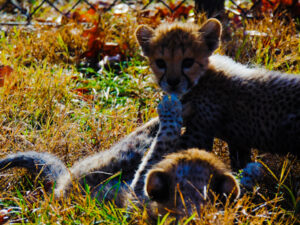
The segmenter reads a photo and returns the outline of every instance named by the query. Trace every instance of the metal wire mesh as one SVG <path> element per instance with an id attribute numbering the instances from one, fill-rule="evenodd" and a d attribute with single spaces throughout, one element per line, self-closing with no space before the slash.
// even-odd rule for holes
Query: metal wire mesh
<path id="1" fill-rule="evenodd" d="M 238 5 L 236 0 L 177 0 L 175 4 L 173 4 L 174 1 L 170 0 L 98 0 L 27 0 L 0 0 L 0 25 L 6 24 L 9 25 L 25 25 L 29 24 L 36 19 L 41 19 L 38 12 L 49 8 L 56 11 L 59 14 L 63 16 L 68 16 L 79 7 L 86 7 L 87 10 L 92 8 L 96 10 L 97 6 L 102 5 L 102 11 L 109 11 L 115 6 L 122 3 L 131 6 L 133 5 L 141 10 L 145 10 L 158 4 L 167 9 L 171 14 L 175 13 L 179 8 L 185 4 L 188 5 L 195 1 L 196 11 L 199 11 L 199 7 L 207 13 L 208 17 L 217 15 L 210 15 L 209 9 L 207 5 L 212 8 L 216 7 L 216 3 L 232 2 L 230 4 L 235 6 L 234 14 L 240 15 L 244 18 L 253 18 L 253 12 L 259 10 L 263 0 L 255 0 L 250 8 L 243 8 Z M 5 15 L 9 15 L 10 15 L 9 19 L 4 19 Z M 297 2 L 297 0 L 293 0 L 295 7 Z M 271 0 L 267 0 L 271 4 Z M 169 6 L 172 2 L 172 7 Z M 47 25 L 47 22 L 43 23 Z"/>
<path id="2" fill-rule="evenodd" d="M 70 1 L 58 0 L 47 0 L 35 1 L 34 0 L 35 4 L 28 4 L 25 7 L 22 1 L 12 0 L 6 0 L 2 1 L 0 0 L 0 14 L 9 12 L 10 14 L 15 16 L 20 15 L 25 17 L 26 24 L 30 24 L 37 14 L 38 11 L 46 7 L 50 7 L 63 16 L 67 16 L 78 7 L 84 3 L 88 9 L 92 8 L 96 10 L 93 0 L 82 0 L 74 1 L 73 5 L 69 6 L 69 8 L 63 7 Z M 146 9 L 150 6 L 155 3 L 160 3 L 169 10 L 172 14 L 181 6 L 187 2 L 187 0 L 183 0 L 178 2 L 176 8 L 170 8 L 168 0 L 149 0 L 146 4 L 145 1 L 120 0 L 114 0 L 109 2 L 107 1 L 98 1 L 97 4 L 104 4 L 107 6 L 102 10 L 107 11 L 111 10 L 114 6 L 118 4 L 123 3 L 130 5 L 134 4 L 139 5 L 142 10 Z M 24 23 L 14 23 L 14 25 L 25 24 Z M 1 15 L 0 18 L 0 23 L 4 23 L 1 20 Z"/>

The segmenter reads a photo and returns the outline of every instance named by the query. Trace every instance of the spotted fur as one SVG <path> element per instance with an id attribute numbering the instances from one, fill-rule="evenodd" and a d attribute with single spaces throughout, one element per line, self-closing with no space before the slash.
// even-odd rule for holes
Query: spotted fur
<path id="1" fill-rule="evenodd" d="M 97 198 L 102 202 L 104 195 L 108 201 L 113 199 L 117 190 L 115 189 L 126 189 L 131 182 L 144 154 L 149 148 L 157 134 L 159 123 L 158 119 L 153 119 L 123 139 L 109 150 L 103 151 L 88 157 L 75 163 L 73 167 L 67 169 L 63 162 L 52 154 L 35 152 L 22 152 L 9 155 L 5 158 L 0 160 L 0 171 L 11 168 L 16 167 L 25 168 L 45 179 L 45 183 L 56 183 L 54 191 L 56 197 L 67 196 L 72 190 L 74 184 L 80 187 L 84 194 L 86 185 L 90 186 L 90 192 L 92 196 Z M 115 188 L 110 188 L 118 182 L 120 177 L 113 179 L 106 185 L 101 184 L 118 172 L 121 172 L 121 178 L 122 182 Z M 119 205 L 121 204 L 121 199 L 116 200 L 120 200 Z"/>
<path id="2" fill-rule="evenodd" d="M 240 192 L 239 186 L 237 182 L 225 165 L 211 153 L 197 149 L 190 149 L 184 151 L 168 154 L 165 159 L 154 165 L 149 171 L 146 176 L 145 194 L 152 200 L 150 203 L 151 207 L 157 210 L 162 215 L 169 211 L 173 212 L 177 218 L 190 215 L 194 211 L 201 212 L 201 206 L 214 199 L 214 196 L 219 196 L 219 198 L 224 200 L 228 197 L 234 199 L 238 197 Z"/>
<path id="3" fill-rule="evenodd" d="M 195 210 L 201 211 L 201 206 L 212 200 L 215 195 L 226 196 L 231 196 L 233 200 L 238 197 L 240 192 L 239 186 L 237 182 L 225 165 L 211 153 L 201 150 L 195 148 L 184 151 L 179 151 L 175 150 L 176 142 L 181 137 L 182 119 L 182 105 L 178 98 L 174 95 L 171 98 L 165 96 L 158 107 L 158 111 L 160 122 L 158 134 L 138 169 L 131 184 L 131 188 L 138 199 L 131 198 L 131 202 L 136 202 L 136 204 L 144 203 L 149 201 L 148 214 L 153 218 L 171 211 L 178 218 L 184 215 L 189 215 Z"/>
<path id="4" fill-rule="evenodd" d="M 98 153 L 78 162 L 68 170 L 60 160 L 51 154 L 46 153 L 28 152 L 11 155 L 0 161 L 0 170 L 15 167 L 25 167 L 45 177 L 47 181 L 56 182 L 54 193 L 56 197 L 64 197 L 73 191 L 73 186 L 81 188 L 84 194 L 86 185 L 88 185 L 92 197 L 97 198 L 101 201 L 114 199 L 118 206 L 130 206 L 132 202 L 141 207 L 139 203 L 146 204 L 151 221 L 155 221 L 160 214 L 166 213 L 169 208 L 177 218 L 190 213 L 194 210 L 200 210 L 202 205 L 206 204 L 216 194 L 222 196 L 231 196 L 236 199 L 239 195 L 239 185 L 224 164 L 211 153 L 194 149 L 173 153 L 176 140 L 181 136 L 182 120 L 182 105 L 178 98 L 174 95 L 170 98 L 166 95 L 158 107 L 159 120 L 155 119 L 149 122 L 122 140 L 109 150 Z M 103 185 L 104 182 L 117 172 L 122 172 L 122 182 L 118 185 L 119 177 L 111 179 L 108 184 Z M 115 198 L 119 188 L 120 193 Z M 179 198 L 179 193 L 184 199 Z M 179 213 L 186 209 L 185 213 Z"/>
<path id="5" fill-rule="evenodd" d="M 236 170 L 244 168 L 250 160 L 251 147 L 264 151 L 285 154 L 289 152 L 297 156 L 300 154 L 300 76 L 271 71 L 260 68 L 251 68 L 235 62 L 227 56 L 211 55 L 219 44 L 222 27 L 216 19 L 210 19 L 200 27 L 194 24 L 184 23 L 165 24 L 160 26 L 155 30 L 144 25 L 139 26 L 136 32 L 137 39 L 142 48 L 144 54 L 148 59 L 158 83 L 165 92 L 179 95 L 183 104 L 185 133 L 177 142 L 175 149 L 195 147 L 212 150 L 214 136 L 228 142 L 232 168 Z"/>
<path id="6" fill-rule="evenodd" d="M 182 108 L 181 103 L 174 94 L 171 99 L 168 99 L 168 96 L 165 96 L 162 102 L 158 105 L 158 110 L 160 122 L 158 134 L 152 145 L 152 146 L 147 154 L 143 159 L 136 173 L 132 183 L 131 187 L 138 196 L 142 196 L 143 192 L 145 179 L 144 178 L 146 173 L 150 168 L 153 165 L 161 160 L 163 156 L 171 152 L 174 152 L 174 146 L 176 139 L 180 136 L 181 132 L 182 122 L 182 118 L 181 114 L 182 112 Z"/>

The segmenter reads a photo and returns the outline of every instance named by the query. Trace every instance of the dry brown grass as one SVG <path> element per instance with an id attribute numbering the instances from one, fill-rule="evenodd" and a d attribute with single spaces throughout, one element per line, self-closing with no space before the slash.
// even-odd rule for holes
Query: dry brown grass
<path id="1" fill-rule="evenodd" d="M 12 152 L 32 150 L 51 152 L 63 160 L 67 165 L 72 165 L 77 160 L 91 154 L 108 148 L 119 139 L 133 131 L 140 123 L 148 120 L 156 115 L 155 110 L 160 94 L 151 83 L 148 78 L 149 69 L 144 67 L 146 63 L 138 56 L 138 49 L 133 37 L 134 30 L 137 25 L 134 16 L 124 15 L 118 17 L 106 12 L 98 20 L 98 27 L 104 36 L 102 42 L 114 42 L 121 46 L 126 46 L 121 53 L 128 56 L 129 62 L 115 71 L 105 71 L 98 75 L 90 77 L 79 73 L 73 64 L 88 49 L 87 40 L 81 37 L 86 27 L 71 21 L 58 28 L 48 27 L 16 28 L 7 30 L 6 34 L 2 33 L 0 37 L 0 60 L 2 65 L 10 65 L 13 69 L 10 80 L 6 80 L 5 86 L 0 88 L 0 158 Z M 59 201 L 39 188 L 39 183 L 27 180 L 22 169 L 17 173 L 11 170 L 1 174 L 0 207 L 13 210 L 11 219 L 36 224 L 51 223 L 78 223 L 82 224 L 99 223 L 116 224 L 147 223 L 145 212 L 139 208 L 129 213 L 134 220 L 127 219 L 126 209 L 119 209 L 109 203 L 104 204 L 77 193 L 71 194 L 69 198 Z M 291 189 L 291 194 L 272 174 L 252 193 L 248 193 L 233 204 L 221 205 L 215 202 L 206 206 L 201 215 L 190 215 L 181 222 L 193 221 L 199 224 L 295 224 L 297 219 L 294 214 L 295 207 L 290 199 L 295 193 L 296 184 L 292 182 L 300 167 L 298 160 L 290 170 L 284 170 L 288 174 L 284 184 Z M 256 63 L 271 69 L 277 69 L 300 74 L 299 59 L 299 38 L 293 22 L 285 23 L 278 19 L 267 17 L 260 21 L 246 21 L 243 27 L 233 29 L 232 38 L 219 49 L 219 53 L 225 53 L 243 63 Z M 280 177 L 284 159 L 274 156 L 268 156 L 264 160 L 276 177 Z M 71 90 L 83 86 L 95 91 L 94 100 L 86 100 Z M 217 141 L 214 150 L 220 157 L 228 159 L 228 150 L 225 144 Z M 110 97 L 105 97 L 103 93 L 106 84 L 112 89 L 116 86 L 123 95 L 108 91 Z M 160 223 L 171 223 L 172 217 L 165 217 Z M 254 29 L 257 35 L 244 35 Z M 114 83 L 116 79 L 122 79 L 119 83 Z M 118 101 L 110 102 L 115 97 Z M 105 82 L 113 77 L 110 83 Z"/>
<path id="2" fill-rule="evenodd" d="M 295 23 L 292 19 L 288 20 L 283 20 L 285 19 L 265 15 L 263 19 L 259 20 L 245 20 L 243 26 L 237 28 L 231 27 L 230 31 L 235 33 L 228 42 L 224 43 L 221 52 L 232 57 L 236 60 L 242 63 L 252 63 L 260 65 L 272 70 L 281 70 L 290 73 L 299 73 L 300 68 L 299 45 L 299 35 Z"/>

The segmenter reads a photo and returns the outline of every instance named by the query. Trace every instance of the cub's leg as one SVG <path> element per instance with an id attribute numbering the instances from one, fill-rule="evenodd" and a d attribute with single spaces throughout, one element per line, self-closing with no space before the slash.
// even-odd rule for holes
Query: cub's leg
<path id="1" fill-rule="evenodd" d="M 164 155 L 176 151 L 174 150 L 177 140 L 181 134 L 182 118 L 181 114 L 182 112 L 182 106 L 180 101 L 175 95 L 171 95 L 171 97 L 167 96 L 164 96 L 162 101 L 158 107 L 158 112 L 160 121 L 159 130 L 157 136 L 154 140 L 152 144 L 150 149 L 147 154 L 143 159 L 141 164 L 138 169 L 134 177 L 131 187 L 134 191 L 137 196 L 139 197 L 143 196 L 143 191 L 145 180 L 145 176 L 147 171 L 152 165 L 156 163 L 162 159 Z"/>
<path id="2" fill-rule="evenodd" d="M 204 104 L 197 106 L 190 102 L 186 102 L 184 99 L 181 101 L 183 105 L 182 118 L 183 116 L 183 124 L 186 129 L 185 131 L 177 141 L 176 145 L 176 149 L 179 150 L 193 148 L 205 149 L 211 151 L 213 147 L 214 134 L 214 130 L 217 126 L 216 122 L 218 117 L 219 117 L 218 113 L 209 111 L 209 108 Z M 211 115 L 208 120 L 208 114 Z"/>
<path id="3" fill-rule="evenodd" d="M 183 135 L 176 141 L 176 150 L 178 150 L 194 148 L 204 149 L 208 151 L 211 151 L 213 147 L 213 140 L 214 140 L 213 136 L 208 135 L 201 131 L 201 130 L 194 128 L 194 129 L 189 125 L 187 125 L 187 129 Z"/>
<path id="4" fill-rule="evenodd" d="M 257 162 L 251 162 L 250 164 L 249 162 L 245 168 L 244 167 L 241 176 L 240 183 L 243 187 L 249 190 L 251 190 L 257 183 L 257 182 L 261 181 L 266 173 L 266 171 L 262 164 Z"/>
<path id="5" fill-rule="evenodd" d="M 282 121 L 279 127 L 280 127 L 279 131 L 278 132 L 277 139 L 280 140 L 276 147 L 278 148 L 277 152 L 285 154 L 286 152 L 290 152 L 294 155 L 299 157 L 297 158 L 300 159 L 300 112 L 295 112 L 297 113 L 291 113 L 287 115 L 286 116 L 285 120 Z"/>

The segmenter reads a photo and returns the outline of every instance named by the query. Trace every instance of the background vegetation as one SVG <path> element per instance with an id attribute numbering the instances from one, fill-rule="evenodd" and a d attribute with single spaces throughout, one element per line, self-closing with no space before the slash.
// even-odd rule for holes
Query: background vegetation
<path id="1" fill-rule="evenodd" d="M 67 16 L 62 15 L 51 8 L 40 9 L 37 13 L 35 23 L 28 26 L 0 26 L 0 157 L 19 151 L 46 151 L 56 155 L 70 166 L 77 160 L 99 151 L 105 150 L 122 137 L 128 134 L 141 124 L 156 116 L 156 107 L 161 95 L 159 88 L 152 82 L 149 69 L 133 36 L 136 26 L 140 23 L 146 23 L 154 27 L 164 21 L 182 20 L 187 21 L 193 20 L 193 7 L 189 1 L 173 13 L 160 3 L 156 4 L 144 11 L 129 5 L 121 3 L 109 10 L 106 1 L 95 1 L 94 9 L 85 5 L 78 7 Z M 289 1 L 262 1 L 260 7 L 252 11 L 252 19 L 243 16 L 239 7 L 250 8 L 255 1 L 244 0 L 235 5 L 230 2 L 226 2 L 227 21 L 223 22 L 225 26 L 222 46 L 216 52 L 228 55 L 237 61 L 300 75 L 299 55 L 300 51 L 299 34 L 299 21 L 289 9 Z M 129 213 L 124 209 L 119 209 L 112 203 L 103 204 L 79 193 L 72 193 L 69 198 L 58 201 L 44 191 L 37 179 L 27 176 L 24 170 L 10 170 L 0 173 L 0 224 L 11 222 L 37 224 L 53 224 L 115 224 L 148 223 L 145 214 L 141 208 Z M 192 221 L 202 224 L 299 224 L 300 200 L 297 196 L 297 190 L 300 190 L 300 163 L 292 156 L 281 157 L 253 151 L 253 159 L 263 161 L 269 170 L 263 181 L 251 192 L 247 192 L 241 199 L 234 203 L 221 206 L 219 202 L 214 202 L 206 207 L 202 215 L 195 214 L 187 216 L 181 223 L 186 224 Z M 227 144 L 217 139 L 213 151 L 229 164 Z M 20 1 L 32 8 L 38 5 L 40 1 Z M 157 223 L 163 224 L 171 222 L 172 218 L 167 215 Z M 8 19 L 11 12 L 8 9 L 1 14 L 3 20 Z M 171 9 L 176 7 L 176 2 L 166 1 Z M 70 0 L 65 7 L 69 8 L 75 1 Z M 14 15 L 14 19 L 18 22 L 24 18 Z M 204 16 L 198 16 L 199 23 L 204 20 Z M 41 24 L 45 22 L 52 22 L 48 25 Z"/>

